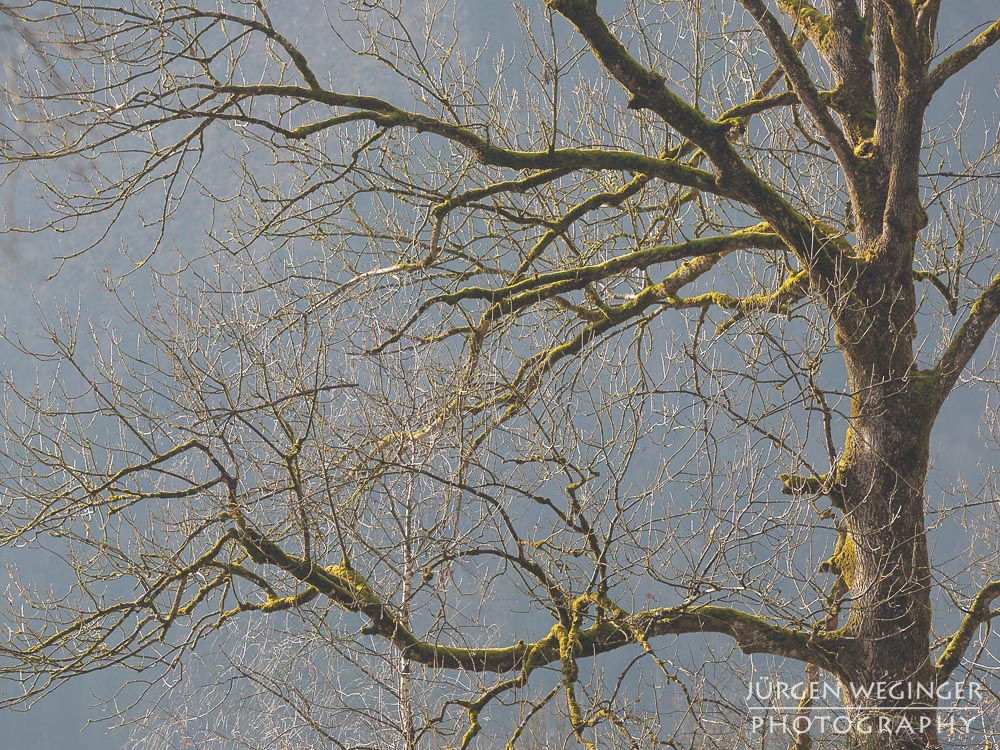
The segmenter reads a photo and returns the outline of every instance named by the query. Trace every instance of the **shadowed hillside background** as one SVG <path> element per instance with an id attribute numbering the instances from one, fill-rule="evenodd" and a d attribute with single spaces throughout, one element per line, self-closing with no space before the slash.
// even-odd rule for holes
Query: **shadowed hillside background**
<path id="1" fill-rule="evenodd" d="M 37 227 L 46 219 L 29 171 L 20 169 L 0 186 L 0 203 L 3 207 L 0 240 L 0 313 L 9 337 L 20 339 L 28 349 L 38 346 L 39 318 L 79 317 L 85 324 L 100 327 L 117 312 L 106 282 L 129 272 L 129 282 L 141 304 L 148 267 L 168 272 L 183 264 L 181 259 L 200 248 L 209 217 L 206 203 L 199 213 L 197 201 L 189 202 L 184 222 L 175 222 L 164 246 L 145 267 L 135 268 L 152 239 L 137 215 L 118 225 L 113 236 L 83 256 L 60 262 L 59 257 L 73 255 L 79 248 L 77 237 L 89 233 L 85 221 L 75 232 L 30 234 L 8 231 L 12 227 Z M 114 728 L 113 722 L 84 726 L 102 715 L 101 701 L 112 697 L 123 676 L 108 672 L 88 680 L 78 680 L 24 714 L 0 714 L 0 746 L 29 750 L 76 748 L 80 750 L 110 750 L 130 747 L 128 726 Z M 976 429 L 985 401 L 975 391 L 961 390 L 950 398 L 948 417 L 939 422 L 933 435 L 932 457 L 937 455 L 928 484 L 928 494 L 968 484 L 976 487 L 990 463 Z M 361 65 L 355 57 L 343 55 L 323 23 L 314 23 L 314 16 L 321 15 L 322 3 L 312 0 L 283 5 L 281 11 L 296 10 L 291 17 L 274 20 L 288 36 L 297 39 L 318 70 L 333 71 L 341 90 L 359 89 L 392 101 L 399 83 L 368 60 Z M 515 55 L 522 43 L 512 11 L 504 4 L 485 0 L 464 1 L 459 16 L 464 42 L 470 50 L 485 46 L 487 56 Z M 975 93 L 969 104 L 976 121 L 969 131 L 970 137 L 990 138 L 997 128 L 999 53 L 994 49 L 968 73 L 969 89 Z M 956 38 L 997 12 L 994 0 L 953 2 L 941 20 L 940 37 Z M 0 344 L 0 360 L 18 382 L 45 382 L 53 377 L 52 364 L 32 362 L 8 344 Z M 0 94 L 2 126 L 17 129 L 17 102 Z M 29 561 L 32 573 L 39 581 L 58 574 L 48 560 L 38 557 Z M 951 540 L 946 528 L 932 538 L 932 556 L 946 557 Z M 23 44 L 9 28 L 3 29 L 0 50 Z M 217 164 L 202 164 L 225 179 L 226 165 L 221 144 Z M 941 95 L 940 102 L 952 102 L 961 95 L 962 81 L 953 81 L 951 95 Z M 496 601 L 492 611 L 499 617 L 515 617 L 504 602 Z M 932 122 L 954 116 L 954 112 L 938 110 L 931 115 Z M 122 698 L 126 703 L 130 695 L 127 689 Z"/>

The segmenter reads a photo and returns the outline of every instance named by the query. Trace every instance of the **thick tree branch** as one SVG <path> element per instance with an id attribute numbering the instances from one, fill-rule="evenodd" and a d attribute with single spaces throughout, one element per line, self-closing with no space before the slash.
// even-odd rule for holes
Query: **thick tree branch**
<path id="1" fill-rule="evenodd" d="M 931 50 L 931 39 L 922 37 L 918 28 L 916 12 L 912 0 L 880 0 L 889 10 L 888 18 L 892 29 L 893 39 L 900 63 L 902 80 L 907 84 L 912 85 L 918 83 L 923 75 L 924 68 L 929 59 Z"/>
<path id="2" fill-rule="evenodd" d="M 821 52 L 825 51 L 827 38 L 832 29 L 830 17 L 805 0 L 777 0 L 778 8 L 795 23 L 796 27 L 801 28 L 813 45 Z"/>
<path id="3" fill-rule="evenodd" d="M 668 88 L 663 77 L 640 64 L 610 30 L 591 0 L 546 0 L 549 7 L 561 14 L 574 25 L 587 42 L 598 61 L 632 97 L 629 106 L 636 109 L 647 109 L 657 114 L 668 124 L 701 148 L 718 169 L 718 193 L 749 206 L 778 232 L 819 283 L 818 287 L 832 305 L 836 294 L 836 283 L 830 283 L 844 272 L 839 245 L 831 242 L 825 231 L 808 220 L 755 172 L 737 153 L 728 137 L 731 123 L 713 121 Z"/>
<path id="4" fill-rule="evenodd" d="M 928 39 L 933 39 L 936 31 L 941 4 L 941 0 L 916 0 L 915 5 L 917 9 L 917 26 L 921 33 Z"/>
<path id="5" fill-rule="evenodd" d="M 824 103 L 805 65 L 795 49 L 791 39 L 785 34 L 777 18 L 767 9 L 762 0 L 740 0 L 760 28 L 786 73 L 794 91 L 820 129 L 833 151 L 848 181 L 853 196 L 858 197 L 857 159 L 852 148 Z"/>
<path id="6" fill-rule="evenodd" d="M 424 115 L 403 110 L 375 97 L 342 94 L 337 92 L 282 85 L 225 85 L 209 87 L 212 91 L 239 98 L 271 96 L 310 101 L 335 107 L 354 109 L 350 114 L 284 132 L 290 138 L 304 138 L 321 130 L 350 121 L 368 120 L 384 128 L 402 127 L 437 135 L 466 147 L 484 164 L 521 170 L 586 169 L 629 171 L 645 174 L 714 194 L 722 192 L 714 175 L 673 159 L 662 159 L 634 152 L 603 149 L 558 149 L 536 152 L 520 151 L 502 148 L 467 128 Z"/>
<path id="7" fill-rule="evenodd" d="M 793 91 L 789 90 L 767 97 L 754 99 L 727 110 L 720 119 L 724 121 L 732 119 L 740 119 L 779 107 L 792 106 L 800 103 L 797 94 Z"/>
<path id="8" fill-rule="evenodd" d="M 936 376 L 935 391 L 934 395 L 936 407 L 939 408 L 951 391 L 963 371 L 976 352 L 1000 313 L 1000 274 L 998 274 L 973 305 L 968 317 L 958 330 L 953 340 L 932 372 Z"/>
<path id="9" fill-rule="evenodd" d="M 881 0 L 874 18 L 875 69 L 878 86 L 878 109 L 875 145 L 879 164 L 887 179 L 875 177 L 877 182 L 883 182 L 886 191 L 880 231 L 873 245 L 886 273 L 907 272 L 912 265 L 912 246 L 917 234 L 927 221 L 919 202 L 919 176 L 924 117 L 929 98 L 925 85 L 927 68 L 932 52 L 932 41 L 918 29 L 916 11 L 911 0 Z M 866 234 L 871 234 L 870 240 L 875 240 L 875 212 L 868 209 L 865 213 Z M 873 209 L 879 203 L 870 201 Z"/>
<path id="10" fill-rule="evenodd" d="M 343 565 L 323 568 L 286 553 L 276 544 L 257 532 L 246 529 L 239 538 L 255 562 L 275 566 L 316 590 L 345 610 L 365 615 L 371 622 L 366 632 L 390 640 L 408 660 L 439 668 L 468 670 L 478 672 L 505 672 L 528 669 L 560 661 L 566 634 L 563 624 L 555 624 L 548 635 L 536 641 L 495 648 L 446 646 L 422 640 L 409 630 L 359 573 Z M 596 656 L 658 636 L 698 633 L 716 633 L 731 636 L 745 654 L 766 653 L 816 664 L 838 674 L 850 655 L 852 640 L 837 635 L 797 630 L 777 625 L 757 616 L 726 607 L 714 606 L 659 608 L 624 616 L 616 605 L 595 598 L 594 603 L 614 615 L 577 631 L 572 649 L 583 656 Z M 588 602 L 577 602 L 578 609 Z"/>
<path id="11" fill-rule="evenodd" d="M 644 611 L 630 617 L 629 622 L 647 638 L 670 634 L 699 633 L 717 633 L 731 636 L 745 654 L 766 653 L 810 663 L 815 663 L 835 674 L 843 673 L 845 665 L 850 661 L 853 647 L 852 639 L 833 634 L 797 630 L 776 625 L 763 618 L 726 607 L 703 606 L 690 608 L 668 608 Z M 605 640 L 598 640 L 597 645 L 608 651 L 619 639 L 609 637 Z"/>
<path id="12" fill-rule="evenodd" d="M 949 640 L 947 645 L 936 665 L 937 677 L 939 683 L 947 680 L 960 663 L 978 628 L 1000 612 L 991 611 L 990 607 L 993 601 L 1000 597 L 1000 581 L 992 581 L 976 596 L 968 613 L 958 629 Z"/>
<path id="13" fill-rule="evenodd" d="M 837 80 L 836 95 L 830 106 L 841 115 L 850 141 L 856 147 L 874 134 L 876 108 L 873 85 L 872 48 L 868 25 L 860 13 L 856 0 L 828 0 L 830 30 L 836 31 L 823 36 L 819 51 L 827 60 Z"/>
<path id="14" fill-rule="evenodd" d="M 932 70 L 928 77 L 926 83 L 928 94 L 932 94 L 942 87 L 949 79 L 973 62 L 988 49 L 1000 40 L 1000 19 L 997 19 L 966 46 L 948 56 Z"/>

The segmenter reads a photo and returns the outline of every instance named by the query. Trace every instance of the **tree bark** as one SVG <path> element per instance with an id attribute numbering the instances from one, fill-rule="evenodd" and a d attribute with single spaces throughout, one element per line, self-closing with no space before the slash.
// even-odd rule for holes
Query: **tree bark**
<path id="1" fill-rule="evenodd" d="M 847 325 L 837 327 L 837 337 L 847 363 L 852 402 L 852 417 L 843 456 L 838 463 L 836 500 L 843 514 L 845 535 L 830 566 L 840 573 L 850 592 L 850 613 L 843 633 L 857 639 L 856 659 L 846 668 L 845 704 L 854 729 L 853 739 L 858 749 L 911 750 L 938 747 L 934 727 L 936 701 L 926 695 L 934 687 L 935 675 L 930 652 L 931 605 L 930 573 L 924 513 L 924 487 L 928 465 L 930 433 L 936 411 L 931 397 L 935 376 L 918 370 L 912 346 L 915 296 L 912 280 L 885 262 L 870 266 L 853 289 L 844 291 L 855 299 Z M 905 246 L 892 255 L 913 255 Z"/>

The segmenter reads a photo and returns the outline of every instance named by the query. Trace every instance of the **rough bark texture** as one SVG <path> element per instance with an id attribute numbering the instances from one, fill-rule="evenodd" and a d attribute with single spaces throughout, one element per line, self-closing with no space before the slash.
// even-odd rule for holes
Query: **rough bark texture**
<path id="1" fill-rule="evenodd" d="M 840 575 L 850 592 L 850 616 L 840 632 L 856 640 L 856 650 L 845 667 L 844 681 L 860 686 L 901 682 L 913 696 L 935 685 L 940 678 L 931 653 L 931 582 L 924 505 L 930 434 L 936 415 L 954 380 L 955 366 L 946 360 L 931 370 L 921 372 L 914 353 L 916 296 L 912 272 L 917 235 L 927 222 L 918 194 L 922 122 L 936 83 L 928 72 L 939 2 L 884 1 L 865 4 L 864 16 L 853 2 L 831 2 L 828 19 L 804 3 L 779 3 L 788 14 L 797 17 L 827 61 L 838 82 L 836 108 L 858 161 L 841 163 L 850 183 L 860 187 L 852 196 L 857 242 L 852 255 L 859 263 L 847 272 L 830 274 L 814 266 L 814 285 L 825 290 L 853 396 L 848 437 L 830 483 L 831 495 L 842 512 L 845 533 L 829 567 Z M 856 718 L 868 715 L 873 726 L 893 707 L 904 709 L 895 717 L 908 719 L 892 738 L 877 732 L 853 737 L 858 748 L 920 749 L 938 747 L 935 730 L 910 732 L 906 727 L 936 714 L 926 696 L 880 703 L 878 712 L 856 705 L 848 689 L 845 704 Z M 978 328 L 974 318 L 996 319 L 989 306 L 995 293 L 985 294 L 967 327 Z M 764 4 L 743 2 L 759 20 L 767 34 Z M 948 60 L 944 68 L 970 54 L 964 51 Z M 979 333 L 958 336 L 983 340 Z"/>
<path id="2" fill-rule="evenodd" d="M 926 377 L 916 372 L 910 358 L 910 337 L 904 333 L 887 340 L 878 336 L 868 357 L 860 354 L 848 358 L 852 390 L 855 394 L 849 439 L 840 466 L 840 492 L 846 535 L 836 563 L 851 593 L 851 612 L 843 631 L 858 640 L 856 656 L 848 671 L 850 682 L 859 685 L 898 683 L 927 686 L 935 683 L 930 648 L 931 607 L 930 596 L 930 573 L 924 515 L 923 491 L 928 462 L 929 435 L 933 416 L 927 405 Z M 921 748 L 933 746 L 933 735 L 909 738 L 904 731 L 893 746 L 882 736 L 859 740 L 861 747 Z M 904 328 L 912 309 L 912 296 L 905 294 L 887 313 Z M 894 366 L 885 368 L 887 358 L 876 356 L 879 349 L 898 351 Z M 872 720 L 886 713 L 884 700 Z M 913 700 L 899 701 L 900 707 L 913 708 Z M 913 718 L 911 711 L 901 715 Z"/>

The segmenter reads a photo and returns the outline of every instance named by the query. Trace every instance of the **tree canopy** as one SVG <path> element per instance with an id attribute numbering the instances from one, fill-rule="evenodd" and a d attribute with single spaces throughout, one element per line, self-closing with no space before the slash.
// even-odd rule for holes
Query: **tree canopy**
<path id="1" fill-rule="evenodd" d="M 3 500 L 0 540 L 15 562 L 35 549 L 57 554 L 71 575 L 65 587 L 32 579 L 30 566 L 12 579 L 0 656 L 6 706 L 29 703 L 75 677 L 110 668 L 130 670 L 122 700 L 147 719 L 137 746 L 306 747 L 736 747 L 761 740 L 741 702 L 751 668 L 851 685 L 938 685 L 967 676 L 993 688 L 988 626 L 1000 588 L 994 502 L 956 501 L 927 483 L 932 430 L 959 384 L 975 383 L 992 398 L 998 381 L 990 334 L 1000 308 L 995 251 L 997 135 L 978 140 L 955 84 L 1000 38 L 1000 19 L 971 19 L 957 40 L 938 33 L 940 14 L 963 10 L 955 0 L 699 0 L 651 3 L 556 0 L 513 6 L 520 40 L 491 45 L 474 10 L 446 3 L 317 2 L 297 10 L 246 2 L 8 3 L 4 10 L 25 36 L 2 154 L 6 170 L 30 175 L 46 208 L 30 233 L 70 232 L 59 274 L 129 235 L 129 272 L 109 274 L 116 321 L 87 328 L 71 315 L 48 314 L 45 346 L 7 337 L 23 353 L 59 366 L 52 382 L 6 383 L 2 422 Z M 940 748 L 940 705 L 906 696 L 873 707 L 845 690 L 843 708 L 851 718 L 894 717 L 891 732 L 780 736 L 786 747 Z M 935 533 L 963 539 L 958 559 L 931 548 Z M 983 715 L 966 742 L 980 746 L 996 733 Z"/>

